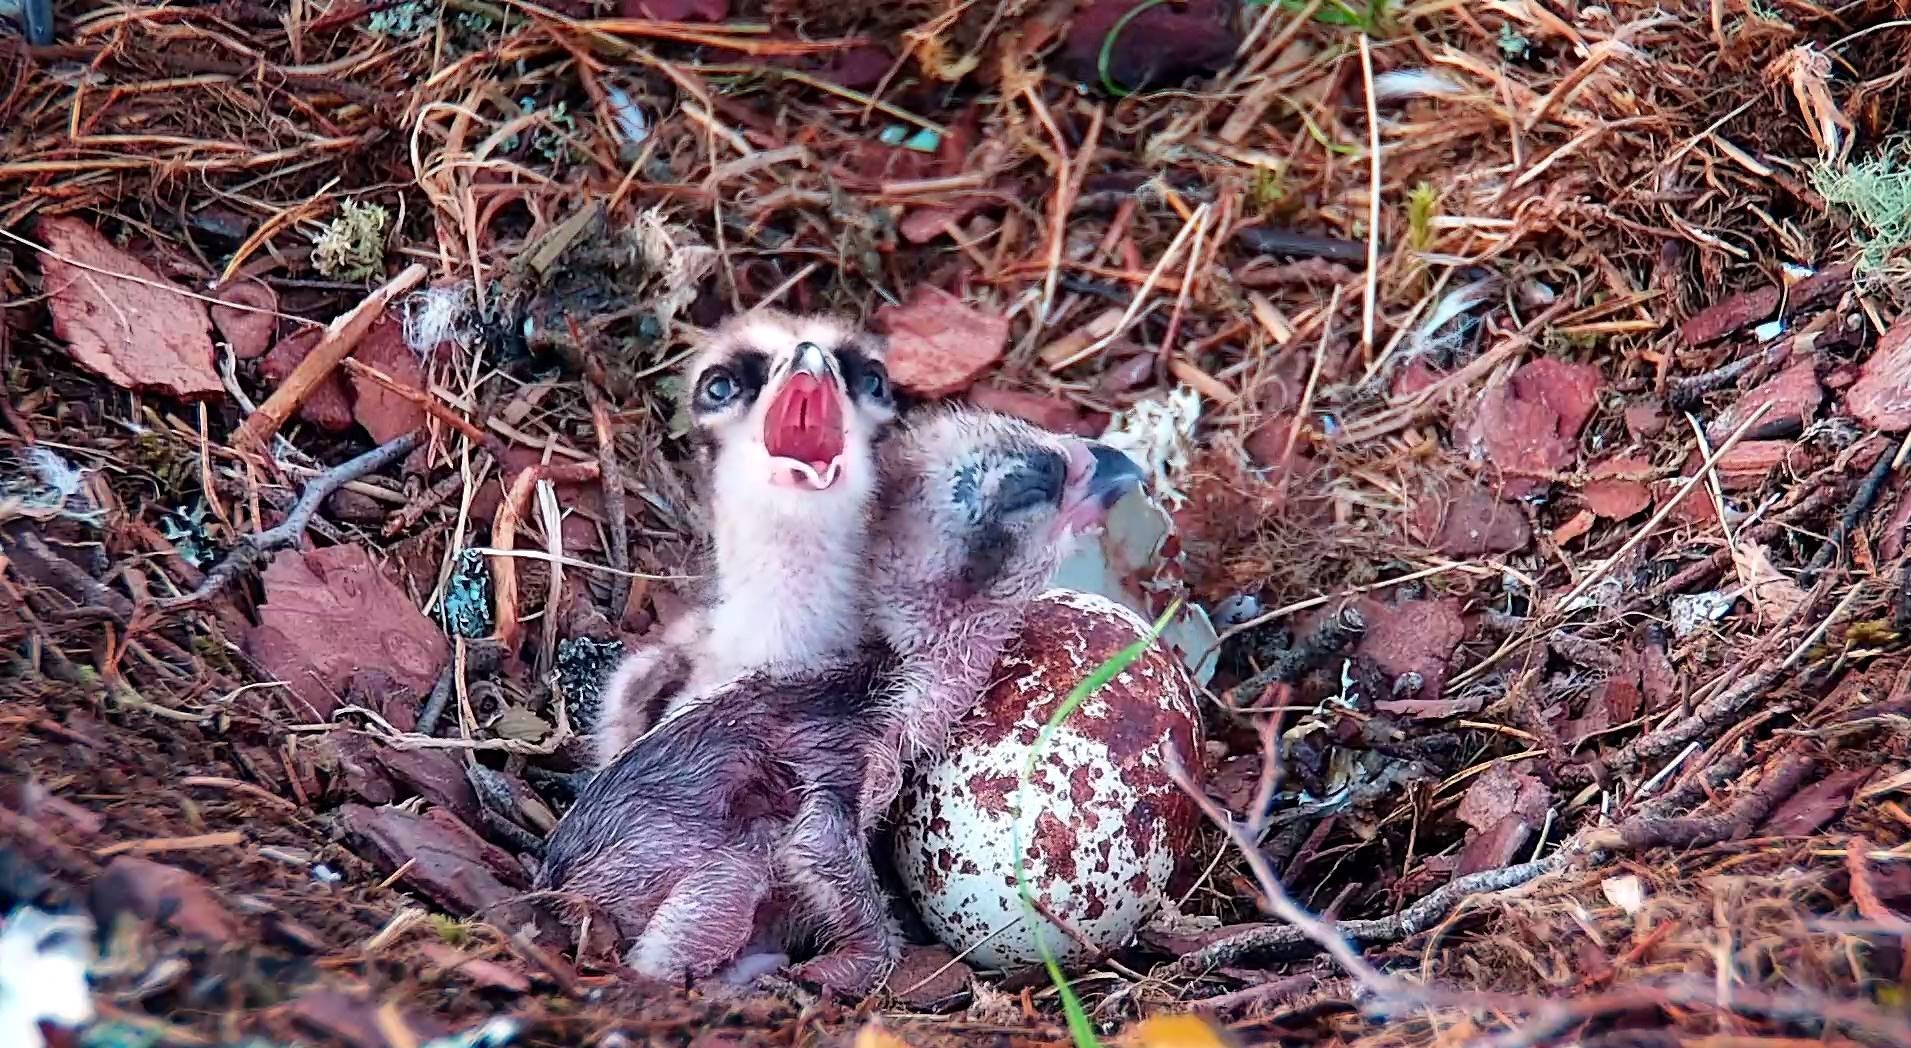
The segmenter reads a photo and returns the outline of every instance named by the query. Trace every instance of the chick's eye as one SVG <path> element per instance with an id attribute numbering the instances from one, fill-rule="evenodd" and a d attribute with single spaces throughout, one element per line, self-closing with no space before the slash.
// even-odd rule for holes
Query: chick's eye
<path id="1" fill-rule="evenodd" d="M 885 399 L 888 395 L 888 380 L 885 371 L 881 365 L 872 362 L 862 372 L 858 380 L 859 392 L 863 395 L 877 400 Z"/>
<path id="2" fill-rule="evenodd" d="M 707 405 L 713 407 L 725 405 L 736 396 L 738 388 L 734 378 L 724 369 L 713 369 L 701 379 L 698 398 Z"/>

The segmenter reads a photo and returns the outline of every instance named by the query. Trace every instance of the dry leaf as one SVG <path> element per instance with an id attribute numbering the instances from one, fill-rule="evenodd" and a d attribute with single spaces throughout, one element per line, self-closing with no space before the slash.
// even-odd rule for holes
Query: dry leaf
<path id="1" fill-rule="evenodd" d="M 420 696 L 429 693 L 448 657 L 448 645 L 441 631 L 413 605 L 407 595 L 386 577 L 361 547 L 346 545 L 311 551 L 289 550 L 275 556 L 263 574 L 267 602 L 259 608 L 260 623 L 246 634 L 245 652 L 309 706 L 316 718 L 330 717 L 354 672 L 377 669 Z"/>
<path id="2" fill-rule="evenodd" d="M 549 723 L 523 706 L 511 705 L 504 709 L 491 726 L 494 733 L 501 738 L 531 743 L 535 743 L 548 735 L 552 729 Z"/>
<path id="3" fill-rule="evenodd" d="M 126 390 L 154 390 L 176 397 L 210 397 L 224 394 L 216 366 L 205 304 L 177 289 L 142 262 L 130 256 L 82 220 L 65 216 L 40 220 L 36 232 L 51 249 L 40 258 L 54 333 L 67 343 L 67 351 L 77 362 Z"/>
<path id="4" fill-rule="evenodd" d="M 1768 623 L 1779 621 L 1808 598 L 1806 593 L 1772 564 L 1769 553 L 1762 544 L 1742 539 L 1733 546 L 1733 558 L 1738 577 L 1753 605 L 1763 620 Z"/>
<path id="5" fill-rule="evenodd" d="M 902 306 L 885 306 L 876 314 L 875 323 L 889 338 L 888 366 L 895 383 L 924 396 L 945 396 L 964 390 L 1001 358 L 1009 337 L 1009 321 L 998 314 L 973 308 L 951 293 L 923 284 Z"/>
<path id="6" fill-rule="evenodd" d="M 1479 398 L 1468 441 L 1474 458 L 1512 478 L 1547 478 L 1570 467 L 1577 459 L 1578 435 L 1594 408 L 1604 376 L 1592 366 L 1541 358 L 1523 365 L 1510 378 L 1487 389 Z M 1525 494 L 1529 485 L 1510 478 L 1501 492 L 1509 497 Z"/>
<path id="7" fill-rule="evenodd" d="M 278 296 L 271 287 L 256 279 L 241 280 L 213 293 L 224 304 L 212 305 L 209 310 L 212 322 L 231 347 L 235 357 L 242 360 L 253 359 L 265 353 L 270 346 L 277 329 Z"/>
<path id="8" fill-rule="evenodd" d="M 1911 428 L 1911 315 L 1900 319 L 1890 327 L 1861 367 L 1858 379 L 1845 394 L 1847 408 L 1854 417 L 1867 426 L 1894 432 Z"/>
<path id="9" fill-rule="evenodd" d="M 1829 86 L 1834 69 L 1831 55 L 1810 44 L 1802 44 L 1792 48 L 1770 67 L 1766 76 L 1771 80 L 1786 79 L 1823 160 L 1830 161 L 1841 158 L 1846 150 L 1853 127 L 1840 108 Z"/>
<path id="10" fill-rule="evenodd" d="M 1367 658 L 1396 681 L 1396 692 L 1390 699 L 1439 699 L 1447 673 L 1449 659 L 1466 633 L 1457 600 L 1410 601 L 1392 605 L 1372 598 L 1362 598 L 1355 605 L 1366 626 L 1354 653 Z M 1400 686 L 1400 680 L 1410 674 L 1418 674 L 1420 687 L 1409 690 Z"/>

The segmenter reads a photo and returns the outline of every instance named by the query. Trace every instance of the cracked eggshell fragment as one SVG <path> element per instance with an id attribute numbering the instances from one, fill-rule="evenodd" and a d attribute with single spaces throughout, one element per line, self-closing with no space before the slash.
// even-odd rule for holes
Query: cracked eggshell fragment
<path id="1" fill-rule="evenodd" d="M 1053 581 L 1054 587 L 1105 595 L 1150 620 L 1156 619 L 1174 597 L 1186 597 L 1185 566 L 1181 553 L 1163 554 L 1175 527 L 1172 517 L 1144 490 L 1138 488 L 1123 496 L 1112 508 L 1098 535 L 1081 543 L 1058 568 Z M 1215 672 L 1219 650 L 1218 636 L 1205 609 L 1189 600 L 1165 629 L 1161 639 L 1187 663 L 1198 683 L 1205 687 Z"/>
<path id="2" fill-rule="evenodd" d="M 1159 909 L 1179 860 L 1192 852 L 1200 813 L 1170 775 L 1170 751 L 1199 783 L 1202 753 L 1198 692 L 1181 660 L 1156 644 L 1068 716 L 1039 754 L 1027 793 L 1031 818 L 1021 819 L 1020 836 L 1031 895 L 1098 948 L 1122 945 Z M 1034 602 L 1021 635 L 996 664 L 996 682 L 958 728 L 945 757 L 908 783 L 895 838 L 896 868 L 926 922 L 943 942 L 982 968 L 1011 968 L 1039 961 L 1034 928 L 1023 918 L 1011 841 L 1019 778 L 1040 731 L 1078 683 L 1150 628 L 1136 613 L 1101 595 L 1052 589 Z M 1066 932 L 1038 916 L 1044 941 L 1059 958 L 1080 957 L 1087 949 Z"/>

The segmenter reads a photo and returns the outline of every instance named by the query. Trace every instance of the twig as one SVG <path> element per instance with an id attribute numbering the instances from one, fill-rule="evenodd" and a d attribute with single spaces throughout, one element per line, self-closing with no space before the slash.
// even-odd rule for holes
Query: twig
<path id="1" fill-rule="evenodd" d="M 548 479 L 554 482 L 582 482 L 598 478 L 600 474 L 596 461 L 571 465 L 543 464 L 527 467 L 519 472 L 506 489 L 506 494 L 496 512 L 492 529 L 493 542 L 496 552 L 491 554 L 495 610 L 494 617 L 494 635 L 504 647 L 507 657 L 516 660 L 520 623 L 517 605 L 518 582 L 514 551 L 518 526 L 526 513 L 531 495 L 539 481 Z"/>
<path id="2" fill-rule="evenodd" d="M 1911 448 L 1911 435 L 1907 435 L 1896 452 L 1884 451 L 1868 473 L 1824 544 L 1819 549 L 1801 577 L 1801 585 L 1811 586 L 1818 574 L 1831 564 L 1833 558 L 1845 555 L 1850 537 L 1876 501 L 1886 481 L 1897 467 L 1907 448 Z"/>
<path id="3" fill-rule="evenodd" d="M 1761 366 L 1776 366 L 1784 363 L 1791 355 L 1793 344 L 1790 339 L 1773 344 L 1760 353 L 1741 357 L 1711 371 L 1683 379 L 1673 385 L 1669 393 L 1669 400 L 1674 407 L 1684 410 L 1696 407 L 1704 395 L 1734 382 L 1743 375 Z"/>
<path id="4" fill-rule="evenodd" d="M 187 836 L 157 838 L 120 842 L 95 850 L 94 858 L 104 859 L 123 854 L 145 855 L 171 852 L 242 846 L 245 842 L 244 834 L 238 831 L 223 831 Z"/>
<path id="5" fill-rule="evenodd" d="M 434 734 L 439 721 L 456 689 L 456 682 L 459 669 L 457 659 L 448 659 L 417 719 L 415 730 L 418 734 L 429 736 Z M 466 673 L 488 674 L 496 671 L 503 650 L 495 644 L 480 641 L 467 643 L 466 660 Z"/>
<path id="6" fill-rule="evenodd" d="M 593 385 L 586 388 L 598 447 L 598 461 L 609 534 L 609 564 L 616 572 L 627 572 L 629 568 L 628 527 L 626 516 L 625 481 L 618 461 L 610 413 L 602 391 Z M 611 580 L 609 605 L 613 621 L 621 620 L 632 582 L 626 574 L 614 574 Z"/>
<path id="7" fill-rule="evenodd" d="M 1265 254 L 1304 257 L 1318 257 L 1345 263 L 1365 262 L 1367 258 L 1367 246 L 1357 242 L 1330 237 L 1301 233 L 1286 229 L 1250 226 L 1240 229 L 1234 237 L 1251 250 Z"/>
<path id="8" fill-rule="evenodd" d="M 1790 796 L 1813 775 L 1819 765 L 1816 758 L 1802 753 L 1802 744 L 1794 744 L 1789 754 L 1754 787 L 1721 814 L 1671 819 L 1633 818 L 1618 826 L 1589 830 L 1580 842 L 1585 849 L 1596 851 L 1623 850 L 1634 851 L 1656 846 L 1696 847 L 1742 838 L 1780 802 Z"/>
<path id="9" fill-rule="evenodd" d="M 1768 402 L 1758 406 L 1702 463 L 1671 498 L 1666 501 L 1655 514 L 1614 552 L 1582 577 L 1579 583 L 1554 605 L 1554 609 L 1567 609 L 1582 595 L 1589 590 L 1653 532 L 1657 527 L 1689 494 L 1691 490 L 1705 479 L 1723 456 L 1738 444 L 1772 405 Z"/>
<path id="10" fill-rule="evenodd" d="M 1869 868 L 1868 854 L 1873 850 L 1869 841 L 1861 835 L 1853 835 L 1847 847 L 1845 858 L 1853 901 L 1861 916 L 1873 924 L 1892 931 L 1899 936 L 1911 935 L 1911 921 L 1890 909 L 1879 896 Z"/>
<path id="11" fill-rule="evenodd" d="M 1292 646 L 1276 653 L 1266 668 L 1229 690 L 1225 697 L 1229 707 L 1239 710 L 1257 704 L 1272 685 L 1296 682 L 1304 674 L 1344 649 L 1365 632 L 1366 624 L 1357 607 L 1350 603 L 1331 616 L 1326 616 L 1309 635 L 1296 639 Z"/>
<path id="12" fill-rule="evenodd" d="M 1545 859 L 1483 872 L 1451 881 L 1409 907 L 1389 917 L 1366 920 L 1343 921 L 1334 926 L 1337 935 L 1364 945 L 1397 942 L 1432 928 L 1469 896 L 1519 887 L 1543 875 L 1566 867 L 1564 848 Z M 1176 975 L 1194 975 L 1235 964 L 1251 956 L 1292 950 L 1315 940 L 1311 934 L 1293 925 L 1262 925 L 1211 944 L 1182 958 L 1173 968 Z"/>
<path id="13" fill-rule="evenodd" d="M 1310 913 L 1291 897 L 1275 877 L 1260 849 L 1225 812 L 1221 811 L 1199 786 L 1192 781 L 1175 750 L 1169 749 L 1167 763 L 1169 774 L 1211 821 L 1221 828 L 1240 851 L 1253 873 L 1270 909 L 1289 925 L 1299 939 L 1313 942 L 1325 951 L 1352 977 L 1377 998 L 1385 1001 L 1399 997 L 1409 989 L 1372 966 L 1353 949 L 1339 927 Z"/>
<path id="14" fill-rule="evenodd" d="M 155 602 L 160 611 L 173 612 L 198 608 L 218 595 L 241 575 L 256 570 L 271 554 L 298 546 L 313 517 L 324 500 L 345 484 L 375 472 L 410 453 L 420 441 L 416 431 L 394 439 L 322 473 L 312 479 L 283 521 L 273 528 L 247 536 L 207 573 L 199 586 L 189 594 Z"/>
<path id="15" fill-rule="evenodd" d="M 466 481 L 466 473 L 462 470 L 452 472 L 425 490 L 422 494 L 388 516 L 381 529 L 381 534 L 388 539 L 414 525 L 428 512 L 462 489 Z M 488 452 L 480 451 L 470 474 L 479 480 L 480 485 L 487 475 L 493 460 Z"/>
<path id="16" fill-rule="evenodd" d="M 341 365 L 354 376 L 364 377 L 397 396 L 415 405 L 427 414 L 447 424 L 480 445 L 486 443 L 488 438 L 484 431 L 450 409 L 437 398 L 426 392 L 396 379 L 377 368 L 354 359 L 341 360 Z"/>
<path id="17" fill-rule="evenodd" d="M 1374 356 L 1374 337 L 1377 305 L 1378 257 L 1380 238 L 1382 171 L 1381 139 L 1374 84 L 1371 44 L 1366 32 L 1359 35 L 1359 43 L 1369 131 L 1370 168 L 1368 234 L 1363 305 L 1362 349 L 1368 363 L 1372 363 Z"/>
<path id="18" fill-rule="evenodd" d="M 327 327 L 321 340 L 261 406 L 234 431 L 231 442 L 238 447 L 256 446 L 275 434 L 302 402 L 355 348 L 386 310 L 390 302 L 423 281 L 428 271 L 423 264 L 413 264 L 348 312 L 338 317 Z"/>

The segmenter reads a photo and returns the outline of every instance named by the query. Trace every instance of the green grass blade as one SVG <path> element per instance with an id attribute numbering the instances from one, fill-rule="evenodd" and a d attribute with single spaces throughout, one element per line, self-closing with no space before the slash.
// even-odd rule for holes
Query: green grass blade
<path id="1" fill-rule="evenodd" d="M 1027 883 L 1020 828 L 1027 811 L 1026 792 L 1036 764 L 1056 729 L 1088 698 L 1144 654 L 1154 644 L 1181 608 L 1179 599 L 1154 624 L 1147 635 L 1114 654 L 1078 683 L 1041 729 L 1019 774 L 1011 833 L 1011 844 L 1016 884 L 1025 920 L 1037 929 L 1033 938 L 1050 978 L 1060 996 L 1071 1037 L 1078 1048 L 1099 1048 L 1100 1044 L 1089 1017 L 1047 944 L 1038 922 L 1044 919 L 1037 911 Z"/>
<path id="2" fill-rule="evenodd" d="M 1168 0 L 1144 0 L 1118 18 L 1102 41 L 1097 60 L 1097 71 L 1104 89 L 1117 98 L 1127 97 L 1133 91 L 1113 82 L 1109 72 L 1109 67 L 1115 42 L 1126 27 L 1138 16 L 1154 7 L 1164 4 Z"/>

